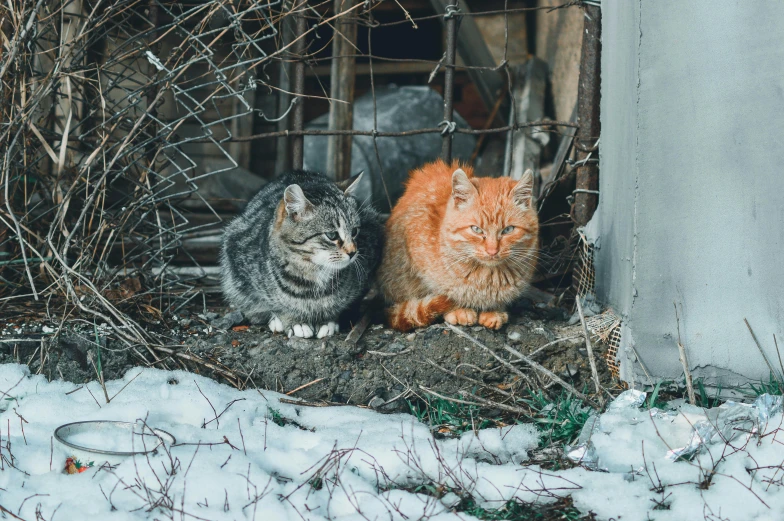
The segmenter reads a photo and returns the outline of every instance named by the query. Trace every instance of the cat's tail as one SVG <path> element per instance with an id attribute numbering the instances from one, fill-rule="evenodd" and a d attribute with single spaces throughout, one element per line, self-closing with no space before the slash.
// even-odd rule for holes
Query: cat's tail
<path id="1" fill-rule="evenodd" d="M 407 331 L 415 328 L 427 326 L 432 323 L 439 317 L 454 307 L 454 303 L 446 296 L 436 296 L 420 299 L 416 299 L 396 304 L 386 310 L 389 322 L 392 327 L 401 331 Z"/>

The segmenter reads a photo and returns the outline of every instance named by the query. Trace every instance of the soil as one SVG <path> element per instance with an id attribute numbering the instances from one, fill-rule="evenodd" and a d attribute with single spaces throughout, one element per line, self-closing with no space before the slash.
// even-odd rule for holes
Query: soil
<path id="1" fill-rule="evenodd" d="M 129 347 L 117 340 L 108 327 L 75 321 L 58 328 L 59 324 L 19 319 L 6 323 L 0 333 L 0 363 L 26 363 L 32 372 L 79 383 L 95 379 L 99 366 L 106 380 L 120 378 L 133 366 L 150 365 L 173 369 L 185 369 L 228 382 L 236 386 L 273 390 L 312 402 L 366 405 L 388 412 L 408 410 L 406 399 L 423 395 L 423 388 L 452 398 L 482 386 L 454 376 L 459 374 L 480 382 L 487 388 L 495 387 L 513 391 L 521 384 L 519 376 L 495 358 L 489 351 L 510 362 L 545 387 L 550 387 L 551 381 L 508 354 L 503 348 L 505 344 L 527 355 L 546 344 L 552 343 L 533 358 L 581 391 L 591 385 L 591 374 L 580 326 L 568 324 L 566 310 L 523 304 L 511 313 L 510 323 L 498 332 L 479 327 L 460 328 L 489 349 L 484 349 L 439 323 L 407 334 L 385 328 L 374 318 L 357 342 L 346 342 L 346 333 L 324 340 L 290 338 L 269 332 L 264 326 L 234 325 L 231 319 L 225 320 L 225 309 L 215 309 L 211 312 L 167 317 L 154 326 L 170 353 L 151 347 Z M 597 355 L 601 381 L 611 381 L 599 347 Z"/>

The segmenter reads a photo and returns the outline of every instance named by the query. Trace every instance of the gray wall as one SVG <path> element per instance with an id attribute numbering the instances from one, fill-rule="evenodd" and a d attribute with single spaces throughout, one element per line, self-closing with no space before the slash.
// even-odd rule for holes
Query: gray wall
<path id="1" fill-rule="evenodd" d="M 678 359 L 674 301 L 681 312 L 681 333 L 695 376 L 732 386 L 748 379 L 768 379 L 769 371 L 742 320 L 747 317 L 772 362 L 779 368 L 772 336 L 774 332 L 784 347 L 784 192 L 782 141 L 784 137 L 784 2 L 756 0 L 603 0 L 602 113 L 600 206 L 587 232 L 596 242 L 597 296 L 623 317 L 622 377 L 641 379 L 640 364 L 635 361 L 632 346 L 651 374 L 676 378 L 682 373 Z"/>

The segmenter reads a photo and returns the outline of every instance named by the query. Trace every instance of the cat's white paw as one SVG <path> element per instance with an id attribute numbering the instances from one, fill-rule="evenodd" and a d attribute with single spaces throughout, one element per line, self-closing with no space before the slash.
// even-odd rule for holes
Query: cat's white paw
<path id="1" fill-rule="evenodd" d="M 330 321 L 319 328 L 317 336 L 320 339 L 329 336 L 331 336 L 339 332 L 339 327 L 338 323 Z"/>
<path id="2" fill-rule="evenodd" d="M 290 337 L 295 336 L 301 338 L 312 338 L 314 334 L 313 330 L 310 325 L 306 324 L 295 324 L 288 330 L 288 336 Z"/>
<path id="3" fill-rule="evenodd" d="M 268 323 L 268 327 L 272 333 L 283 333 L 284 329 L 282 321 L 277 317 L 273 315 Z"/>

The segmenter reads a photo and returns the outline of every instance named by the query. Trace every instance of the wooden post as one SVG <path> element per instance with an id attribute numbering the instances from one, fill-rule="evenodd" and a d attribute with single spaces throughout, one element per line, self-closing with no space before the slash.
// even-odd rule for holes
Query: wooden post
<path id="1" fill-rule="evenodd" d="M 598 142 L 601 128 L 600 121 L 600 104 L 601 94 L 600 90 L 601 40 L 601 8 L 585 3 L 585 16 L 578 91 L 578 113 L 577 122 L 579 126 L 575 146 L 577 150 L 577 160 L 576 187 L 572 215 L 576 226 L 585 226 L 593 215 L 598 203 L 599 174 L 598 167 Z"/>
<path id="2" fill-rule="evenodd" d="M 304 0 L 298 7 L 299 11 L 296 16 L 296 36 L 297 40 L 294 45 L 294 52 L 297 58 L 297 61 L 294 68 L 294 94 L 296 98 L 296 104 L 293 110 L 293 130 L 298 131 L 304 130 L 304 102 L 305 62 L 306 38 L 304 35 L 307 30 L 307 21 L 304 15 L 304 12 L 307 6 L 307 0 Z M 300 135 L 292 137 L 292 169 L 303 169 L 304 140 L 304 136 Z"/>
<path id="3" fill-rule="evenodd" d="M 278 117 L 281 118 L 277 123 L 277 131 L 284 131 L 288 129 L 291 122 L 291 116 L 285 113 L 289 110 L 291 99 L 289 92 L 292 84 L 291 77 L 292 71 L 291 62 L 285 59 L 280 61 L 279 68 L 279 79 L 278 83 L 279 91 L 277 103 L 278 109 Z M 276 143 L 276 155 L 275 172 L 279 174 L 291 169 L 291 165 L 290 142 L 288 137 L 279 137 Z M 285 47 L 291 43 L 295 28 L 291 15 L 283 17 L 280 27 L 280 47 Z"/>
<path id="4" fill-rule="evenodd" d="M 515 99 L 514 112 L 511 116 L 509 121 L 519 124 L 542 120 L 544 116 L 545 95 L 548 72 L 548 64 L 541 59 L 534 57 L 524 64 L 513 68 L 514 80 L 513 94 Z M 539 133 L 533 128 L 524 128 L 508 133 L 505 159 L 504 174 L 519 180 L 527 169 L 532 169 L 535 174 L 535 181 L 534 194 L 537 194 L 541 150 L 550 138 L 547 134 Z"/>
<path id="5" fill-rule="evenodd" d="M 473 17 L 463 15 L 460 19 L 460 32 L 456 42 L 457 51 L 466 65 L 492 68 L 496 67 L 496 63 Z M 501 72 L 494 70 L 467 69 L 467 74 L 478 90 L 481 98 L 488 112 L 492 111 L 499 92 L 503 89 L 507 79 Z M 448 5 L 456 5 L 463 14 L 471 12 L 465 0 L 430 0 L 431 4 L 437 13 L 445 13 Z M 502 103 L 498 116 L 503 122 L 508 112 L 508 103 Z M 450 18 L 445 18 L 444 22 L 448 26 Z"/>
<path id="6" fill-rule="evenodd" d="M 444 121 L 446 125 L 443 135 L 442 151 L 441 155 L 443 160 L 447 163 L 451 163 L 452 155 L 452 140 L 454 128 L 449 128 L 453 119 L 453 102 L 456 46 L 457 32 L 457 19 L 455 15 L 457 8 L 457 1 L 455 0 L 453 4 L 447 5 L 445 14 L 446 22 L 445 26 L 446 30 L 445 71 L 444 82 Z"/>
<path id="7" fill-rule="evenodd" d="M 353 22 L 347 22 L 344 16 L 336 19 L 334 23 L 335 31 L 332 44 L 331 81 L 330 95 L 329 130 L 353 130 L 353 105 L 355 89 L 355 58 L 343 56 L 356 54 L 357 24 Z M 328 136 L 327 159 L 327 164 L 332 170 L 335 180 L 345 180 L 351 176 L 351 157 L 352 135 L 340 136 Z M 350 9 L 356 4 L 358 0 L 334 0 L 335 16 Z"/>

